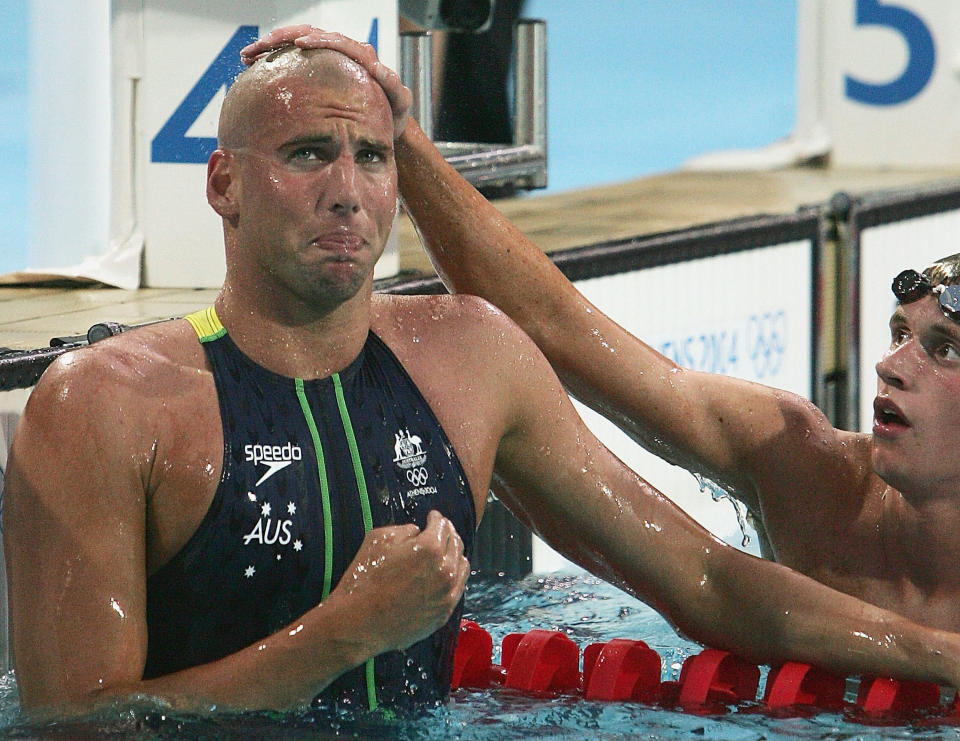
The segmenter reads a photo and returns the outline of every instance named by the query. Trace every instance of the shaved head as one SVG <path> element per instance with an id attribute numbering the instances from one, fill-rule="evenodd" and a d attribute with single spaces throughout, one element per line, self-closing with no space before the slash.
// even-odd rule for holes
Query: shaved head
<path id="1" fill-rule="evenodd" d="M 246 146 L 251 127 L 264 120 L 263 116 L 275 114 L 278 106 L 289 107 L 293 101 L 283 82 L 292 78 L 315 79 L 318 84 L 334 90 L 345 90 L 367 82 L 379 87 L 359 64 L 340 52 L 329 49 L 304 50 L 291 45 L 273 52 L 258 60 L 238 76 L 228 90 L 220 114 L 218 130 L 218 147 L 226 149 L 238 149 Z"/>
<path id="2" fill-rule="evenodd" d="M 354 297 L 372 280 L 373 268 L 386 243 L 396 210 L 397 172 L 394 157 L 394 125 L 391 104 L 383 88 L 362 65 L 338 51 L 288 46 L 261 58 L 239 75 L 227 92 L 220 114 L 218 148 L 208 161 L 207 200 L 223 220 L 229 285 L 243 285 L 249 302 L 262 291 L 284 290 L 317 311 L 329 311 Z"/>

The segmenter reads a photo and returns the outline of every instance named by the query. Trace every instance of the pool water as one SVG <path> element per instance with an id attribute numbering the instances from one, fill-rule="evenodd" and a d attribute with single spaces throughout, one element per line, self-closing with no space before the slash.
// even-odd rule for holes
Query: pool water
<path id="1" fill-rule="evenodd" d="M 775 717 L 760 710 L 756 703 L 743 704 L 716 715 L 704 716 L 635 703 L 593 702 L 569 696 L 535 697 L 504 689 L 454 691 L 448 703 L 415 718 L 387 719 L 377 714 L 356 717 L 320 715 L 312 712 L 191 715 L 170 713 L 150 704 L 128 705 L 76 721 L 35 726 L 22 725 L 17 715 L 15 678 L 10 674 L 0 679 L 0 738 L 98 738 L 312 739 L 339 737 L 417 739 L 616 739 L 620 738 L 681 739 L 699 738 L 718 739 L 960 739 L 960 726 L 934 725 L 917 718 L 911 723 L 873 725 L 860 722 L 848 712 L 823 712 L 807 717 Z M 656 612 L 608 584 L 583 572 L 564 572 L 513 580 L 473 577 L 468 590 L 465 615 L 490 632 L 494 642 L 494 663 L 500 664 L 499 645 L 505 634 L 536 629 L 563 630 L 582 650 L 591 643 L 619 638 L 642 639 L 663 659 L 662 680 L 677 680 L 684 658 L 700 652 L 702 647 L 677 635 Z M 855 701 L 856 684 L 848 683 L 847 701 Z M 764 686 L 766 670 L 762 669 L 760 688 Z"/>

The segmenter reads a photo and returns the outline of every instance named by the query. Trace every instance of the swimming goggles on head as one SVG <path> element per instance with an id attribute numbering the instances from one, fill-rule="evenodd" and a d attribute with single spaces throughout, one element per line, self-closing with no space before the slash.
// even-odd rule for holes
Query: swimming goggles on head
<path id="1" fill-rule="evenodd" d="M 892 285 L 892 290 L 899 303 L 904 304 L 911 303 L 932 293 L 937 295 L 940 308 L 943 314 L 951 320 L 960 323 L 960 285 L 942 285 L 932 286 L 927 276 L 912 269 L 908 269 L 903 271 L 894 278 Z"/>

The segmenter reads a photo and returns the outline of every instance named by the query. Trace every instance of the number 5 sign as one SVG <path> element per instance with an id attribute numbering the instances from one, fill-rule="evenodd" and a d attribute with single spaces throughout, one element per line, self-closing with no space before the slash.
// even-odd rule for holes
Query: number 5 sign
<path id="1" fill-rule="evenodd" d="M 870 105 L 887 106 L 906 103 L 921 93 L 933 76 L 936 58 L 935 46 L 931 30 L 919 15 L 904 7 L 874 0 L 856 0 L 855 24 L 856 28 L 875 27 L 892 31 L 900 36 L 906 47 L 906 63 L 900 73 L 883 82 L 867 82 L 849 76 L 845 76 L 845 93 L 849 99 Z"/>
<path id="2" fill-rule="evenodd" d="M 858 166 L 946 167 L 960 165 L 960 77 L 957 65 L 960 52 L 960 4 L 954 0 L 799 0 L 798 121 L 816 121 L 830 139 L 832 164 Z"/>
<path id="3" fill-rule="evenodd" d="M 225 272 L 220 221 L 205 201 L 205 163 L 216 145 L 217 119 L 225 90 L 240 71 L 239 50 L 274 27 L 297 23 L 309 23 L 373 43 L 384 63 L 396 68 L 398 18 L 396 0 L 282 0 L 266 3 L 249 0 L 144 0 L 141 5 L 142 47 L 139 54 L 141 66 L 133 109 L 139 162 L 143 163 L 134 198 L 144 236 L 143 285 L 158 287 L 191 286 L 218 287 Z M 380 267 L 391 273 L 390 254 Z"/>

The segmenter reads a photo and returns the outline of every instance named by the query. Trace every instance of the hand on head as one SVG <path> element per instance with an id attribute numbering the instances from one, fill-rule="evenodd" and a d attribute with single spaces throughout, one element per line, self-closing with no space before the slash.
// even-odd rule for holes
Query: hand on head
<path id="1" fill-rule="evenodd" d="M 362 66 L 373 79 L 377 81 L 385 93 L 391 106 L 394 124 L 394 135 L 397 139 L 406 127 L 408 114 L 412 101 L 412 93 L 401 81 L 399 75 L 379 61 L 373 45 L 359 42 L 335 32 L 330 32 L 304 24 L 278 28 L 241 50 L 241 60 L 248 67 L 262 56 L 278 49 L 292 45 L 302 49 L 331 49 L 346 55 Z"/>

